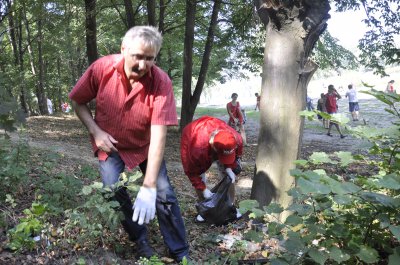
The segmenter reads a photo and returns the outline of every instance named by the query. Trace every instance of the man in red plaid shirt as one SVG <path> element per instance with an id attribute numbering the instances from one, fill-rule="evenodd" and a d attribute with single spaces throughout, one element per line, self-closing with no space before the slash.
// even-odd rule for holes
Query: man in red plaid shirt
<path id="1" fill-rule="evenodd" d="M 171 81 L 166 73 L 155 65 L 154 61 L 161 47 L 162 37 L 158 30 L 149 26 L 136 26 L 127 31 L 121 44 L 121 54 L 109 55 L 99 59 L 90 66 L 79 80 L 69 95 L 76 113 L 89 132 L 94 153 L 99 158 L 100 172 L 104 185 L 112 188 L 125 168 L 132 169 L 139 166 L 144 175 L 143 183 L 133 205 L 125 188 L 116 189 L 115 199 L 119 201 L 125 218 L 122 223 L 131 240 L 136 243 L 136 257 L 151 257 L 154 253 L 148 242 L 146 227 L 143 223 L 148 223 L 157 215 L 161 233 L 172 257 L 178 262 L 188 255 L 188 247 L 184 225 L 176 196 L 168 177 L 164 158 L 164 154 L 167 130 L 167 125 L 178 125 L 175 103 Z M 96 112 L 94 118 L 86 104 L 96 98 Z"/>

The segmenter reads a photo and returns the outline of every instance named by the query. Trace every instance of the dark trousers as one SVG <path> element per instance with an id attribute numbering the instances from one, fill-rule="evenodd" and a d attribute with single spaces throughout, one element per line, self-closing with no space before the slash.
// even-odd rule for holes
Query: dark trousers
<path id="1" fill-rule="evenodd" d="M 188 255 L 189 247 L 187 243 L 184 223 L 181 214 L 177 198 L 168 176 L 165 162 L 163 159 L 160 169 L 157 181 L 156 211 L 161 233 L 165 243 L 169 250 L 171 255 L 175 258 L 180 258 Z M 133 210 L 132 209 L 133 204 L 127 192 L 126 188 L 120 188 L 115 193 L 115 198 L 120 204 L 125 218 L 122 222 L 124 228 L 132 241 L 138 241 L 147 239 L 147 229 L 145 225 L 140 225 L 136 222 L 132 221 Z M 106 161 L 99 161 L 100 167 L 100 172 L 104 186 L 111 186 L 119 180 L 119 175 L 125 170 L 125 164 L 117 153 L 111 153 Z M 147 160 L 138 165 L 144 175 L 146 171 Z"/>

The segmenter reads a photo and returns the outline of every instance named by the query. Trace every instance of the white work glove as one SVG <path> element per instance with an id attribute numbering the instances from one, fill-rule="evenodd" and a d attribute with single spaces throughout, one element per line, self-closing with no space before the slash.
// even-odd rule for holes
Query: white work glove
<path id="1" fill-rule="evenodd" d="M 235 184 L 235 180 L 236 176 L 233 172 L 231 168 L 226 168 L 225 170 L 229 177 L 231 178 L 233 184 L 234 182 Z"/>
<path id="2" fill-rule="evenodd" d="M 133 211 L 132 221 L 134 222 L 138 221 L 138 224 L 141 225 L 145 222 L 147 225 L 153 218 L 154 220 L 155 214 L 156 196 L 157 192 L 156 188 L 150 188 L 144 187 L 142 186 L 139 191 L 138 193 L 135 201 L 133 207 L 134 213 Z"/>
<path id="3" fill-rule="evenodd" d="M 214 193 L 213 193 L 208 189 L 206 187 L 206 189 L 202 191 L 203 197 L 206 199 L 211 198 Z"/>

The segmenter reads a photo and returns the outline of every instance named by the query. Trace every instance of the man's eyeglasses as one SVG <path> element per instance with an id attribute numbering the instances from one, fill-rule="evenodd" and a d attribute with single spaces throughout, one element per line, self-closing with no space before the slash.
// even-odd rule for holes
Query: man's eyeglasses
<path id="1" fill-rule="evenodd" d="M 155 60 L 155 57 L 153 56 L 147 56 L 140 54 L 132 54 L 130 55 L 132 59 L 136 61 L 140 61 L 144 60 L 148 62 L 151 62 Z"/>

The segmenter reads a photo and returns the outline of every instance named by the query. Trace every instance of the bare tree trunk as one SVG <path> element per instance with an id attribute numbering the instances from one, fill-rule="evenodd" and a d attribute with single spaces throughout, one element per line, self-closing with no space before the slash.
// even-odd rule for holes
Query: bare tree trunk
<path id="1" fill-rule="evenodd" d="M 257 10 L 267 29 L 264 58 L 260 112 L 260 130 L 256 160 L 256 171 L 252 187 L 251 198 L 257 200 L 262 207 L 273 201 L 278 203 L 285 207 L 291 203 L 291 199 L 286 192 L 295 185 L 294 180 L 290 175 L 290 170 L 295 167 L 293 162 L 298 158 L 304 121 L 299 115 L 299 111 L 303 110 L 305 106 L 306 91 L 309 80 L 317 67 L 308 60 L 310 53 L 319 36 L 326 27 L 326 22 L 329 17 L 328 12 L 330 8 L 328 0 L 320 1 L 315 1 L 307 6 L 303 1 L 298 1 L 294 4 L 286 4 L 268 0 L 260 1 L 255 0 Z M 283 221 L 289 213 L 285 212 L 277 217 Z"/>
<path id="2" fill-rule="evenodd" d="M 88 62 L 89 66 L 91 64 L 98 59 L 97 44 L 97 37 L 96 16 L 96 0 L 85 0 L 86 20 L 86 43 Z"/>
<path id="3" fill-rule="evenodd" d="M 159 3 L 160 7 L 159 8 L 159 19 L 158 28 L 161 33 L 164 34 L 165 29 L 164 28 L 164 24 L 165 14 L 166 6 L 164 0 L 160 0 Z M 162 64 L 162 51 L 163 53 L 162 49 L 157 56 L 157 64 L 160 65 Z"/>
<path id="4" fill-rule="evenodd" d="M 125 8 L 126 17 L 128 28 L 128 29 L 134 26 L 135 26 L 134 12 L 133 10 L 132 1 L 130 0 L 124 0 L 124 4 Z"/>
<path id="5" fill-rule="evenodd" d="M 22 36 L 22 24 L 20 19 L 18 27 L 18 58 L 20 77 L 20 104 L 22 109 L 26 114 L 30 115 L 27 101 L 25 84 L 24 69 L 24 65 L 22 45 L 23 41 Z M 20 12 L 20 17 L 22 17 L 22 12 Z"/>
<path id="6" fill-rule="evenodd" d="M 42 27 L 42 21 L 41 17 L 38 21 L 38 53 L 38 67 L 39 65 L 38 78 L 36 88 L 36 95 L 38 99 L 38 103 L 40 112 L 40 114 L 44 115 L 45 114 L 49 114 L 47 106 L 47 100 L 44 91 L 44 70 L 43 51 L 42 40 L 43 42 Z"/>
<path id="7" fill-rule="evenodd" d="M 156 26 L 156 7 L 155 0 L 147 0 L 147 4 L 148 20 L 148 24 L 152 26 Z"/>
<path id="8" fill-rule="evenodd" d="M 188 10 L 193 4 L 187 1 L 186 16 L 185 36 L 184 59 L 184 63 L 182 101 L 182 105 L 180 125 L 180 129 L 182 129 L 193 120 L 194 113 L 200 98 L 204 85 L 208 69 L 212 48 L 214 41 L 214 32 L 218 22 L 218 16 L 221 6 L 222 0 L 215 0 L 209 26 L 207 38 L 203 55 L 202 62 L 196 86 L 192 97 L 191 90 L 192 66 L 192 55 L 193 39 L 187 43 L 186 42 L 189 37 L 194 37 L 194 24 L 195 14 Z M 194 17 L 189 19 L 188 14 Z"/>
<path id="9" fill-rule="evenodd" d="M 191 97 L 192 89 L 192 80 L 193 58 L 193 53 L 194 31 L 195 22 L 196 6 L 196 0 L 186 0 L 186 13 L 185 32 L 184 45 L 183 70 L 182 93 L 182 104 L 180 126 L 181 129 L 189 123 L 192 119 L 194 113 L 194 109 L 192 107 Z"/>

